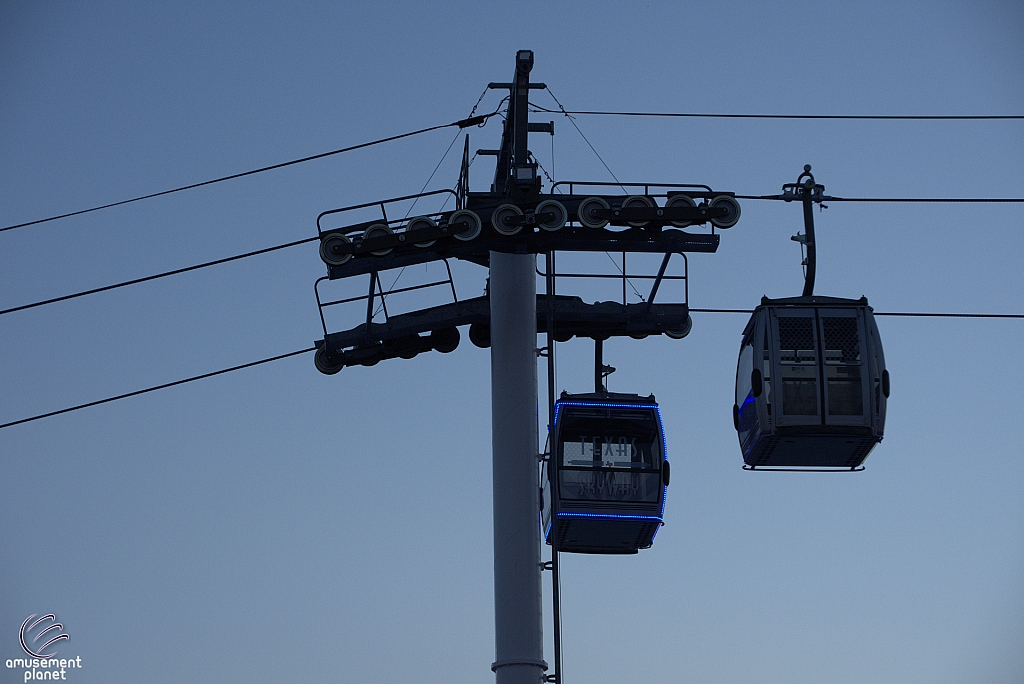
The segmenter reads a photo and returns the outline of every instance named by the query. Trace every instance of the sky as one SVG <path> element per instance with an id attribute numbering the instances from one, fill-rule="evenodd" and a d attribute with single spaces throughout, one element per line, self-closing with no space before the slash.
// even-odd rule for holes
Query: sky
<path id="1" fill-rule="evenodd" d="M 66 680 L 84 682 L 491 682 L 493 635 L 489 356 L 463 332 L 459 349 L 321 375 L 310 354 L 0 430 L 0 682 L 20 682 L 18 629 L 29 615 L 55 614 L 71 639 L 57 643 L 60 658 L 82 658 Z M 511 79 L 516 49 L 535 51 L 534 74 L 570 110 L 799 114 L 1024 114 L 1024 8 L 1016 2 L 700 3 L 50 3 L 5 1 L 0 10 L 0 227 L 239 172 L 464 118 L 490 82 Z M 1003 683 L 1024 681 L 1024 485 L 1021 320 L 878 318 L 892 383 L 885 437 L 859 474 L 745 473 L 731 418 L 736 359 L 745 315 L 695 313 L 688 338 L 613 339 L 604 346 L 612 390 L 656 395 L 663 411 L 672 476 L 663 527 L 653 547 L 630 557 L 562 556 L 563 683 Z M 0 424 L 308 347 L 323 335 L 312 286 L 326 272 L 313 244 L 0 317 Z M 0 310 L 312 236 L 321 211 L 419 192 L 453 142 L 427 189 L 454 186 L 463 141 L 445 130 L 138 203 L 0 233 Z M 700 184 L 748 195 L 776 194 L 809 163 L 828 194 L 844 197 L 1024 197 L 1024 125 L 1021 121 L 923 122 L 661 119 L 579 116 L 576 124 L 619 180 Z M 816 215 L 819 295 L 868 298 L 876 312 L 1024 313 L 1022 205 L 833 203 Z M 716 254 L 689 255 L 689 306 L 751 309 L 763 296 L 795 296 L 801 289 L 798 205 L 747 200 Z M 569 119 L 539 112 L 532 121 L 555 121 L 555 136 L 533 135 L 530 149 L 556 180 L 613 179 Z M 576 340 L 559 346 L 556 391 L 589 391 L 593 345 Z M 452 263 L 460 298 L 481 295 L 486 272 L 473 264 Z M 494 160 L 481 156 L 471 168 L 471 190 L 488 189 Z M 498 145 L 496 119 L 470 132 L 472 150 Z M 400 287 L 438 276 L 438 264 L 403 273 Z M 588 282 L 565 289 L 592 301 L 615 297 Z M 606 261 L 559 256 L 559 265 L 612 269 Z M 545 656 L 551 661 L 550 588 L 545 578 Z M 406 300 L 406 308 L 446 303 L 439 291 Z M 328 320 L 333 332 L 357 324 L 341 310 Z M 491 90 L 478 111 L 498 109 L 501 95 Z M 550 93 L 536 90 L 531 100 L 550 108 Z"/>

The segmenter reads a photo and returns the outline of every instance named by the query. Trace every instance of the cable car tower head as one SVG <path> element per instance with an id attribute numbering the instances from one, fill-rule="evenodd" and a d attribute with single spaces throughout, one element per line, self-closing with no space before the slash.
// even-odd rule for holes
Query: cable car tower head
<path id="1" fill-rule="evenodd" d="M 793 237 L 807 249 L 805 283 L 802 296 L 782 299 L 763 298 L 744 329 L 738 361 L 733 419 L 743 455 L 745 469 L 860 470 L 867 455 L 883 437 L 889 382 L 879 332 L 866 297 L 846 299 L 813 295 L 816 256 L 812 206 L 825 200 L 824 187 L 815 183 L 808 164 L 796 184 L 785 184 L 780 199 L 802 201 L 806 232 Z"/>

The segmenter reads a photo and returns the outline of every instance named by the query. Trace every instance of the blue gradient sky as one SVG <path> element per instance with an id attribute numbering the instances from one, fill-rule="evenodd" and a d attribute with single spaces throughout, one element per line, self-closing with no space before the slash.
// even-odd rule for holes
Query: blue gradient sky
<path id="1" fill-rule="evenodd" d="M 310 355 L 0 431 L 0 662 L 20 656 L 17 627 L 31 613 L 56 613 L 71 637 L 59 654 L 83 659 L 75 682 L 490 682 L 493 653 L 489 355 L 465 342 L 457 351 L 320 375 Z M 517 48 L 536 51 L 535 73 L 568 108 L 703 112 L 857 114 L 1024 114 L 1024 8 L 1014 2 L 738 3 L 77 3 L 3 2 L 0 13 L 0 224 L 7 225 L 165 189 L 462 118 L 489 81 L 509 80 Z M 662 405 L 673 472 L 664 527 L 653 548 L 630 558 L 566 556 L 563 565 L 564 682 L 1017 683 L 1024 680 L 1024 485 L 1021 321 L 879 319 L 893 387 L 885 439 L 858 476 L 744 473 L 729 412 L 743 316 L 696 314 L 687 339 L 614 340 L 605 346 L 613 390 L 655 394 Z M 321 333 L 311 285 L 325 271 L 312 244 L 219 267 L 0 318 L 0 423 L 309 346 Z M 236 181 L 0 235 L 0 309 L 311 236 L 321 210 L 419 191 L 455 135 L 451 129 Z M 1023 196 L 1024 124 L 1017 122 L 859 122 L 663 120 L 581 117 L 578 124 L 620 180 L 703 183 L 744 194 L 776 193 L 809 162 L 827 192 L 841 196 Z M 877 311 L 1024 312 L 1022 206 L 834 204 L 816 217 L 819 239 L 818 293 L 869 299 Z M 750 201 L 716 254 L 690 257 L 690 306 L 750 308 L 762 297 L 799 294 L 799 249 L 788 238 L 802 228 L 799 206 Z M 561 179 L 611 179 L 565 118 L 555 118 L 554 169 Z M 588 390 L 592 346 L 576 341 L 559 346 L 558 390 Z M 481 269 L 463 264 L 455 270 L 461 296 L 481 295 Z M 494 163 L 485 157 L 472 166 L 472 189 L 487 189 Z M 430 187 L 454 185 L 459 155 L 451 154 Z M 499 127 L 471 132 L 473 149 L 497 144 Z M 534 152 L 550 171 L 551 141 L 535 135 Z M 0 667 L 0 681 L 22 682 L 20 673 Z M 419 267 L 406 283 L 435 273 Z"/>

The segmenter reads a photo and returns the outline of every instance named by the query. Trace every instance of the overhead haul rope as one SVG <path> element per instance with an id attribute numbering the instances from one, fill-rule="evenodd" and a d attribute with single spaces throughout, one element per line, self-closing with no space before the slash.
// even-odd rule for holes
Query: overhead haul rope
<path id="1" fill-rule="evenodd" d="M 237 255 L 177 269 L 71 294 L 1 310 L 0 315 L 16 312 L 128 286 L 242 259 L 319 240 L 319 237 L 311 237 Z M 870 202 L 883 202 L 948 203 L 1024 203 L 1024 198 L 839 198 L 825 196 L 823 201 Z M 781 196 L 757 196 L 737 195 L 737 199 L 752 200 L 783 200 Z M 719 312 L 732 312 L 732 310 L 723 310 Z"/>
<path id="2" fill-rule="evenodd" d="M 559 107 L 559 111 L 547 109 L 534 105 L 536 108 L 549 113 L 561 113 L 567 118 L 612 177 L 622 188 L 624 192 L 628 192 L 611 169 L 576 123 L 571 113 L 567 111 L 553 93 L 549 87 L 544 88 Z"/>
<path id="3" fill-rule="evenodd" d="M 598 152 L 576 123 L 574 119 L 557 98 L 549 87 L 544 87 L 558 106 L 560 111 L 567 118 L 612 177 L 624 192 L 628 192 L 625 187 Z M 619 271 L 623 278 L 642 302 L 644 298 L 630 280 L 626 277 L 625 270 L 619 267 L 610 253 L 606 252 L 605 253 Z M 560 113 L 554 110 L 545 109 L 538 106 L 537 108 L 552 113 Z"/>
<path id="4" fill-rule="evenodd" d="M 481 124 L 498 112 L 493 112 L 445 124 L 432 126 L 414 131 L 309 156 L 217 178 L 123 200 L 63 214 L 7 226 L 0 228 L 1 232 L 48 222 L 79 215 L 197 188 L 319 159 L 413 136 L 449 127 L 456 126 L 462 129 Z"/>
<path id="5" fill-rule="evenodd" d="M 275 246 L 177 269 L 71 294 L 1 310 L 0 315 L 16 312 L 107 291 L 183 273 L 226 263 L 279 250 L 319 240 L 319 237 L 311 237 Z"/>
<path id="6" fill-rule="evenodd" d="M 1 429 L 45 418 L 63 414 L 159 390 L 251 367 L 315 351 L 315 347 L 295 351 L 203 374 L 115 396 L 70 407 L 6 423 L 0 425 Z"/>
<path id="7" fill-rule="evenodd" d="M 315 351 L 316 347 L 311 347 L 199 375 L 107 398 L 0 424 L 0 429 L 6 428 L 95 406 L 167 388 L 256 366 Z M 874 316 L 911 317 L 965 318 L 972 319 L 1024 319 L 1024 314 L 938 313 L 897 312 L 875 312 Z M 741 313 L 750 314 L 754 310 L 744 309 L 689 309 L 690 312 L 701 313 Z"/>
<path id="8" fill-rule="evenodd" d="M 697 118 L 803 120 L 859 120 L 904 121 L 934 120 L 941 121 L 993 120 L 1024 120 L 1024 115 L 814 115 L 700 113 L 650 112 L 584 110 L 575 111 L 557 110 L 545 108 L 538 105 L 532 105 L 536 110 L 551 113 L 562 113 L 568 115 L 589 115 L 668 118 Z"/>
<path id="9" fill-rule="evenodd" d="M 922 317 L 955 318 L 998 319 L 1024 319 L 1024 314 L 1001 314 L 979 313 L 936 313 L 914 312 L 873 312 L 873 316 L 906 317 Z M 688 312 L 707 313 L 725 313 L 752 314 L 754 309 L 723 309 L 701 308 L 689 308 Z"/>
<path id="10" fill-rule="evenodd" d="M 429 176 L 421 189 L 420 194 L 424 192 L 432 179 L 439 169 L 462 133 L 462 129 L 460 128 Z M 469 115 L 465 120 L 469 120 L 473 119 L 477 109 L 485 96 L 489 92 L 489 88 L 485 87 L 471 111 Z M 387 293 L 381 292 L 381 302 L 375 310 L 372 317 L 375 317 L 384 307 L 386 301 Z M 395 286 L 407 267 L 403 266 L 388 289 L 389 293 Z M 416 205 L 420 197 L 416 197 L 406 214 L 403 220 L 408 219 Z M 500 108 L 508 98 L 506 96 L 499 104 L 496 110 Z M 449 195 L 440 209 L 443 211 L 450 197 Z"/>
<path id="11" fill-rule="evenodd" d="M 595 115 L 649 117 L 750 119 L 807 119 L 832 120 L 1024 120 L 1024 116 L 1016 115 L 802 115 L 670 113 L 582 110 L 574 111 L 566 110 L 548 88 L 549 93 L 558 105 L 558 110 L 531 105 L 535 110 L 551 113 L 561 113 L 565 115 L 592 149 L 597 154 L 573 119 L 573 115 Z M 464 128 L 478 124 L 498 113 L 492 113 L 446 124 L 433 126 L 406 133 L 259 168 L 115 202 L 26 222 L 0 227 L 1 232 L 71 217 L 239 178 L 372 146 L 453 126 Z M 598 154 L 598 158 L 607 166 Z"/>
<path id="12" fill-rule="evenodd" d="M 848 198 L 829 196 L 823 196 L 821 201 L 884 203 L 1024 203 L 1024 198 Z M 790 201 L 794 198 L 787 198 L 777 195 L 736 195 L 736 199 L 753 200 L 777 200 Z"/>

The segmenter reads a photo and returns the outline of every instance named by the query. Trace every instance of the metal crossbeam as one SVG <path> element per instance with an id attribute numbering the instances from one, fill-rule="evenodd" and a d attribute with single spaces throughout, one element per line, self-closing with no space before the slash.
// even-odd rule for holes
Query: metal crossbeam
<path id="1" fill-rule="evenodd" d="M 487 295 L 395 316 L 382 323 L 361 324 L 348 330 L 328 334 L 325 339 L 317 342 L 318 347 L 326 346 L 328 352 L 344 357 L 346 365 L 358 365 L 370 360 L 375 361 L 398 357 L 415 349 L 419 353 L 432 349 L 426 338 L 418 343 L 410 341 L 411 337 L 437 330 L 472 325 L 490 326 L 490 303 Z M 684 303 L 645 303 L 623 304 L 612 302 L 585 303 L 580 297 L 559 295 L 551 299 L 544 295 L 537 295 L 537 333 L 547 333 L 550 309 L 553 318 L 555 334 L 561 340 L 567 340 L 574 336 L 604 339 L 614 336 L 642 337 L 678 330 L 685 326 L 689 315 L 688 305 Z M 404 338 L 405 344 L 387 344 Z"/>

